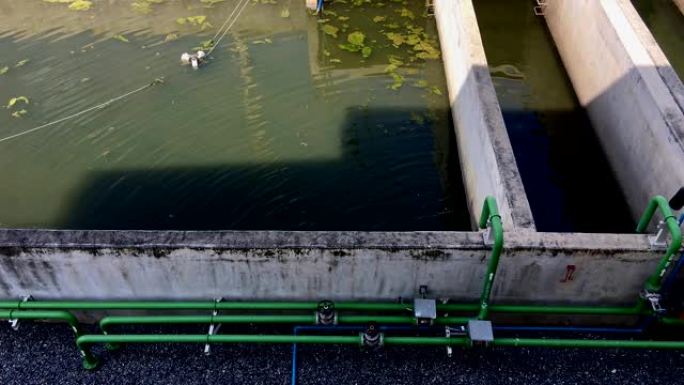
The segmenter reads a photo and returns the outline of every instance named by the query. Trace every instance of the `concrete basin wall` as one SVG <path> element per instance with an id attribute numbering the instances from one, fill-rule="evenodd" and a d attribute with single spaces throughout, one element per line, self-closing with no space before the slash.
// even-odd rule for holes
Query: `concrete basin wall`
<path id="1" fill-rule="evenodd" d="M 508 229 L 535 229 L 534 221 L 517 166 L 490 75 L 482 43 L 475 13 L 471 0 L 434 0 L 435 16 L 438 28 L 448 89 L 466 194 L 473 222 L 477 222 L 484 199 L 489 194 L 497 198 L 504 225 Z"/>
<path id="2" fill-rule="evenodd" d="M 18 298 L 30 294 L 37 298 L 104 298 L 108 299 L 173 298 L 296 299 L 302 300 L 345 299 L 392 300 L 415 297 L 421 285 L 428 285 L 431 295 L 458 300 L 477 300 L 490 251 L 483 243 L 482 233 L 471 232 L 362 233 L 346 232 L 176 232 L 1 230 L 0 235 L 0 298 Z M 508 302 L 626 304 L 635 300 L 645 280 L 655 267 L 663 251 L 651 252 L 646 235 L 567 234 L 516 232 L 506 234 L 506 245 L 493 292 L 495 302 Z"/>
<path id="3" fill-rule="evenodd" d="M 674 73 L 661 52 L 654 55 L 657 46 L 628 0 L 548 0 L 545 12 L 546 20 L 579 99 L 587 109 L 593 125 L 624 192 L 634 217 L 638 218 L 650 198 L 655 195 L 672 196 L 684 183 L 684 113 L 676 94 L 677 86 L 670 75 Z"/>
<path id="4" fill-rule="evenodd" d="M 676 4 L 683 14 L 684 14 L 684 0 L 673 0 L 675 4 Z"/>

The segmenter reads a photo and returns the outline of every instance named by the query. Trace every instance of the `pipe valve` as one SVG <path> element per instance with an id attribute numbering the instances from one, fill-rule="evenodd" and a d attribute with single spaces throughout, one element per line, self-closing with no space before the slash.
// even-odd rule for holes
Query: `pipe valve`
<path id="1" fill-rule="evenodd" d="M 318 303 L 316 317 L 316 323 L 320 325 L 333 325 L 337 324 L 337 315 L 333 301 L 325 300 Z"/>
<path id="2" fill-rule="evenodd" d="M 377 325 L 371 322 L 365 332 L 360 334 L 361 340 L 361 346 L 373 349 L 377 349 L 383 346 L 384 342 L 384 335 L 378 331 Z"/>

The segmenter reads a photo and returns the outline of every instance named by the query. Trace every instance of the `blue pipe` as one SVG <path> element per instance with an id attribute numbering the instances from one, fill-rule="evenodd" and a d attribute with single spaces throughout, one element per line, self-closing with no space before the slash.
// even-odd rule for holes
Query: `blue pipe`
<path id="1" fill-rule="evenodd" d="M 494 331 L 503 332 L 559 332 L 609 334 L 642 334 L 654 320 L 654 316 L 647 316 L 637 327 L 629 328 L 594 327 L 552 326 L 493 326 Z M 362 332 L 366 328 L 362 326 L 341 326 L 308 325 L 304 326 L 295 326 L 294 331 L 295 336 L 300 331 L 353 331 Z M 663 292 L 667 292 L 671 288 L 680 272 L 684 267 L 684 254 L 683 252 L 677 263 L 662 285 Z M 297 343 L 292 345 L 292 368 L 291 385 L 297 385 Z M 380 326 L 379 331 L 399 331 L 416 330 L 416 326 Z M 684 222 L 684 213 L 678 218 L 680 227 Z M 322 7 L 323 0 L 319 0 L 319 7 Z"/>
<path id="2" fill-rule="evenodd" d="M 302 325 L 294 327 L 293 334 L 297 335 L 299 331 L 323 331 L 328 332 L 347 331 L 362 332 L 366 330 L 366 326 L 350 326 L 328 325 Z M 292 349 L 291 383 L 293 385 L 297 385 L 297 344 L 293 342 Z M 381 326 L 377 329 L 381 332 L 423 330 L 426 328 L 414 326 Z"/>
<path id="3" fill-rule="evenodd" d="M 323 9 L 324 1 L 325 0 L 318 0 L 317 3 L 316 14 L 321 13 L 319 12 Z"/>

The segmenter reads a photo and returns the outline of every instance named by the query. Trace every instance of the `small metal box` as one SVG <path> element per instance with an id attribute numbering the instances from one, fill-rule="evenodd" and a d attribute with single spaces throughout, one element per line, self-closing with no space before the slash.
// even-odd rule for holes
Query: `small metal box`
<path id="1" fill-rule="evenodd" d="M 486 344 L 494 341 L 492 324 L 491 321 L 479 320 L 469 320 L 467 328 L 469 337 L 472 342 L 480 344 L 482 343 Z"/>
<path id="2" fill-rule="evenodd" d="M 433 299 L 414 299 L 414 315 L 416 319 L 433 320 L 437 318 L 436 301 Z"/>

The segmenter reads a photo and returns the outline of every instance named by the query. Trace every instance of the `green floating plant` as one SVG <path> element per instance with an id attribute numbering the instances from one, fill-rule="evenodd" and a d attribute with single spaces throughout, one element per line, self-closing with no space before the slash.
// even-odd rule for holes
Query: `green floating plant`
<path id="1" fill-rule="evenodd" d="M 24 96 L 17 96 L 19 97 L 14 97 L 10 98 L 7 105 L 6 106 L 8 109 L 13 107 L 18 104 L 17 103 L 21 102 L 27 105 L 31 103 L 28 97 Z"/>

